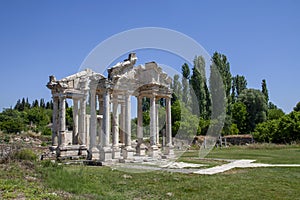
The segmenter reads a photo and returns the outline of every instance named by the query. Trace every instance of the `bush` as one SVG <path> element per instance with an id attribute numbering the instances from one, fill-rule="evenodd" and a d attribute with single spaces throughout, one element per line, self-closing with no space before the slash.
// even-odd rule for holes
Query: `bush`
<path id="1" fill-rule="evenodd" d="M 30 149 L 22 149 L 20 150 L 16 152 L 15 151 L 14 158 L 15 159 L 20 160 L 24 160 L 35 161 L 37 159 L 37 155 Z"/>
<path id="2" fill-rule="evenodd" d="M 50 128 L 49 127 L 45 127 L 43 128 L 42 129 L 42 135 L 52 135 L 52 132 Z"/>

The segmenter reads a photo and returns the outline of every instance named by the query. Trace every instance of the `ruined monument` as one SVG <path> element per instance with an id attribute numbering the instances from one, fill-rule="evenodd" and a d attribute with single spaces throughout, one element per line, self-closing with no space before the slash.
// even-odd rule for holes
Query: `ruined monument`
<path id="1" fill-rule="evenodd" d="M 155 62 L 149 62 L 144 65 L 134 66 L 137 59 L 135 53 L 130 53 L 128 59 L 125 60 L 108 69 L 108 78 L 89 69 L 87 69 L 57 81 L 54 76 L 50 76 L 47 86 L 51 91 L 53 100 L 52 150 L 56 151 L 58 157 L 63 156 L 80 155 L 92 160 L 98 160 L 103 162 L 122 159 L 130 159 L 136 156 L 148 156 L 152 158 L 157 158 L 163 156 L 171 156 L 173 152 L 171 125 L 171 97 L 172 91 L 170 87 L 171 79 Z M 150 147 L 146 149 L 144 142 L 143 128 L 142 97 L 150 98 Z M 160 99 L 164 100 L 166 113 L 165 134 L 165 141 L 158 146 L 159 136 L 157 104 Z M 137 144 L 133 146 L 131 128 L 131 96 L 135 96 L 137 100 Z M 72 99 L 73 103 L 73 131 L 66 130 L 66 98 Z M 87 106 L 87 100 L 89 104 L 89 109 Z"/>

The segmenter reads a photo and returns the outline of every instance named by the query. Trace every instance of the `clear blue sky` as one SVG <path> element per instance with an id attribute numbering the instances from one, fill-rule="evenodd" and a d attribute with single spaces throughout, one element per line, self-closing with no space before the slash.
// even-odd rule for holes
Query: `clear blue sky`
<path id="1" fill-rule="evenodd" d="M 270 100 L 280 107 L 286 112 L 290 112 L 300 99 L 300 65 L 298 60 L 300 51 L 300 1 L 295 0 L 269 1 L 155 1 L 67 1 L 30 1 L 0 0 L 0 109 L 14 106 L 18 98 L 27 97 L 31 100 L 43 98 L 47 100 L 51 99 L 50 91 L 45 87 L 49 75 L 54 74 L 58 79 L 77 72 L 80 65 L 89 52 L 102 41 L 115 34 L 129 29 L 141 27 L 162 27 L 172 29 L 183 33 L 193 38 L 199 43 L 212 55 L 215 50 L 228 56 L 233 76 L 239 74 L 245 76 L 248 82 L 248 87 L 260 89 L 262 79 L 266 79 L 270 95 Z M 180 68 L 182 63 L 170 60 L 170 65 Z"/>

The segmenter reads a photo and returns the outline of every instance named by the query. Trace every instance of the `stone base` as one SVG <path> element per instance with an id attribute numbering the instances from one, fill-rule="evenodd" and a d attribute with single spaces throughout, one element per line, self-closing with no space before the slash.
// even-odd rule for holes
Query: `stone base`
<path id="1" fill-rule="evenodd" d="M 87 156 L 87 149 L 86 145 L 81 145 L 80 144 L 79 149 L 78 155 L 81 156 Z"/>
<path id="2" fill-rule="evenodd" d="M 135 151 L 136 150 L 131 147 L 126 147 L 122 150 L 123 156 L 123 158 L 126 159 L 133 159 Z"/>
<path id="3" fill-rule="evenodd" d="M 149 150 L 149 156 L 153 158 L 158 158 L 160 156 L 160 152 L 161 153 L 159 148 L 155 145 L 151 146 L 151 148 Z"/>
<path id="4" fill-rule="evenodd" d="M 73 145 L 70 145 L 66 146 L 62 146 L 54 148 L 56 147 L 52 146 L 54 147 L 50 147 L 50 150 L 55 150 L 56 152 L 57 157 L 64 157 L 81 156 L 86 156 L 87 154 L 87 148 L 85 146 Z"/>
<path id="5" fill-rule="evenodd" d="M 100 154 L 98 148 L 94 147 L 90 150 L 90 154 L 91 154 L 89 157 L 90 160 L 99 160 L 100 156 Z"/>
<path id="6" fill-rule="evenodd" d="M 60 138 L 58 138 L 58 142 L 60 143 L 60 146 L 68 146 L 72 145 L 72 132 L 68 131 L 60 131 Z"/>
<path id="7" fill-rule="evenodd" d="M 120 148 L 118 147 L 113 147 L 112 152 L 112 158 L 115 159 L 119 159 L 121 157 Z"/>
<path id="8" fill-rule="evenodd" d="M 103 161 L 111 161 L 112 159 L 112 149 L 109 147 L 102 147 L 100 150 L 100 160 Z"/>
<path id="9" fill-rule="evenodd" d="M 143 144 L 138 144 L 136 148 L 136 154 L 139 156 L 145 156 L 146 154 L 146 146 L 142 143 Z"/>
<path id="10" fill-rule="evenodd" d="M 166 155 L 170 155 L 170 156 L 174 155 L 174 147 L 172 146 L 168 146 L 164 148 L 164 154 Z"/>

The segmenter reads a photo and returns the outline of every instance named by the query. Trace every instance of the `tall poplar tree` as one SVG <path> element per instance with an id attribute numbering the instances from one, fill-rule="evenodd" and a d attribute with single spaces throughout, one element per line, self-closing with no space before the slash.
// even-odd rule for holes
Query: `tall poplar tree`
<path id="1" fill-rule="evenodd" d="M 171 86 L 171 87 L 173 90 L 172 99 L 172 103 L 176 101 L 177 100 L 181 100 L 182 98 L 182 86 L 179 80 L 179 75 L 177 74 L 175 74 L 173 78 L 173 82 Z"/>
<path id="2" fill-rule="evenodd" d="M 224 87 L 227 100 L 227 112 L 231 112 L 230 111 L 229 107 L 231 103 L 231 99 L 230 92 L 231 88 L 232 76 L 230 70 L 230 65 L 228 61 L 226 56 L 217 52 L 216 51 L 213 55 L 212 60 L 214 64 L 218 70 L 223 80 Z"/>
<path id="3" fill-rule="evenodd" d="M 267 105 L 269 101 L 269 96 L 267 86 L 266 81 L 264 78 L 262 81 L 262 93 L 264 94 Z"/>
<path id="4" fill-rule="evenodd" d="M 232 78 L 232 95 L 231 95 L 232 102 L 233 104 L 244 89 L 247 89 L 247 81 L 245 77 L 244 76 L 236 75 L 236 76 Z"/>
<path id="5" fill-rule="evenodd" d="M 209 118 L 209 111 L 207 108 L 208 102 L 207 102 L 209 94 L 206 82 L 205 69 L 205 61 L 203 57 L 201 56 L 196 56 L 194 60 L 194 66 L 192 70 L 192 75 L 190 79 L 190 85 L 191 105 L 193 114 L 198 114 L 205 119 Z"/>
<path id="6" fill-rule="evenodd" d="M 190 78 L 190 71 L 189 67 L 187 63 L 184 63 L 182 66 L 182 76 L 183 74 L 182 81 L 183 90 L 182 93 L 182 101 L 186 104 L 184 105 L 189 105 L 189 99 L 190 101 L 189 92 L 189 86 L 188 81 Z"/>

